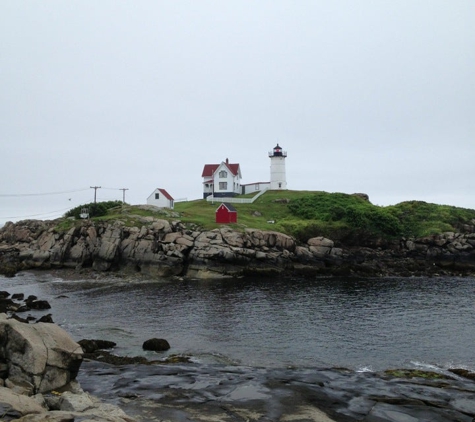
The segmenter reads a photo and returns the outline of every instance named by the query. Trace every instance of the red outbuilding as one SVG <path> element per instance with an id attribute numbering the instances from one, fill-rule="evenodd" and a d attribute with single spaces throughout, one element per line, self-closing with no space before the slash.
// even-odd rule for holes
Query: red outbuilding
<path id="1" fill-rule="evenodd" d="M 224 223 L 222 224 L 231 223 L 237 223 L 237 211 L 231 204 L 227 203 L 223 203 L 217 208 L 216 213 L 216 223 Z"/>

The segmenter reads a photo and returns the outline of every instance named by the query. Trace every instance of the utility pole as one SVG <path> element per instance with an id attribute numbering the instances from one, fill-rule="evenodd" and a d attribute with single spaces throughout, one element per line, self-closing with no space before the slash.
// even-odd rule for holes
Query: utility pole
<path id="1" fill-rule="evenodd" d="M 99 189 L 102 187 L 100 186 L 92 186 L 89 188 L 94 189 L 95 193 L 94 191 L 94 203 L 96 203 L 96 197 L 97 189 Z"/>
<path id="2" fill-rule="evenodd" d="M 122 188 L 118 190 L 122 190 L 123 192 L 123 202 L 125 205 L 125 191 L 130 189 L 126 188 Z"/>

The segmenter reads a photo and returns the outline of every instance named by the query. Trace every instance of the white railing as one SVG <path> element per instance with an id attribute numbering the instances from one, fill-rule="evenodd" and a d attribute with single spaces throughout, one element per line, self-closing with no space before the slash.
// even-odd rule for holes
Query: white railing
<path id="1" fill-rule="evenodd" d="M 224 197 L 215 197 L 212 195 L 209 196 L 205 199 L 209 202 L 220 202 L 235 203 L 239 203 L 243 204 L 252 203 L 268 190 L 268 188 L 265 188 L 257 193 L 254 197 L 250 198 L 246 198 Z"/>

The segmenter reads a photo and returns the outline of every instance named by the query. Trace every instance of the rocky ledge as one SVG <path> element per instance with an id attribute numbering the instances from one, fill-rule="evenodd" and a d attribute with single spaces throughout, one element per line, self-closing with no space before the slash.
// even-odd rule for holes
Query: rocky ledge
<path id="1" fill-rule="evenodd" d="M 233 366 L 189 364 L 183 365 L 149 366 L 137 365 L 111 366 L 96 362 L 86 362 L 80 377 L 82 385 L 103 400 L 120 406 L 130 415 L 144 421 L 181 422 L 189 421 L 202 422 L 282 421 L 343 422 L 357 421 L 378 422 L 414 422 L 418 421 L 437 422 L 473 422 L 475 415 L 475 382 L 450 373 L 446 374 L 410 370 L 388 371 L 381 373 L 357 372 L 341 368 L 298 368 L 270 369 Z"/>
<path id="2" fill-rule="evenodd" d="M 129 227 L 119 220 L 111 223 L 86 221 L 80 222 L 67 231 L 58 230 L 58 221 L 27 220 L 16 223 L 7 223 L 0 231 L 0 274 L 12 275 L 23 269 L 52 269 L 56 268 L 91 269 L 97 271 L 119 271 L 127 273 L 140 273 L 148 277 L 175 276 L 206 278 L 228 276 L 235 277 L 249 274 L 324 275 L 410 276 L 417 275 L 475 275 L 475 234 L 473 228 L 465 233 L 448 233 L 422 238 L 403 238 L 390 243 L 376 242 L 364 244 L 357 247 L 340 244 L 324 237 L 312 237 L 304 244 L 298 244 L 294 238 L 278 232 L 252 229 L 237 232 L 226 226 L 210 231 L 189 230 L 179 221 L 174 222 L 143 216 L 141 227 Z"/>

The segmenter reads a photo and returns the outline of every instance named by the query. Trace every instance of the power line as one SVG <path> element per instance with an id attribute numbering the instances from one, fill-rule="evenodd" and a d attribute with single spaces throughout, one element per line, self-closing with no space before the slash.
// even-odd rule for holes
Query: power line
<path id="1" fill-rule="evenodd" d="M 42 216 L 50 214 L 53 214 L 65 211 L 70 210 L 70 208 L 67 208 L 59 210 L 45 213 L 29 215 L 17 216 L 0 216 L 1 219 L 15 218 L 24 218 L 31 217 Z"/>
<path id="2" fill-rule="evenodd" d="M 73 190 L 57 192 L 39 193 L 19 194 L 0 194 L 0 197 L 16 197 L 35 196 L 39 196 L 56 195 L 68 193 L 78 192 L 87 190 L 90 188 L 83 188 L 81 189 Z"/>

